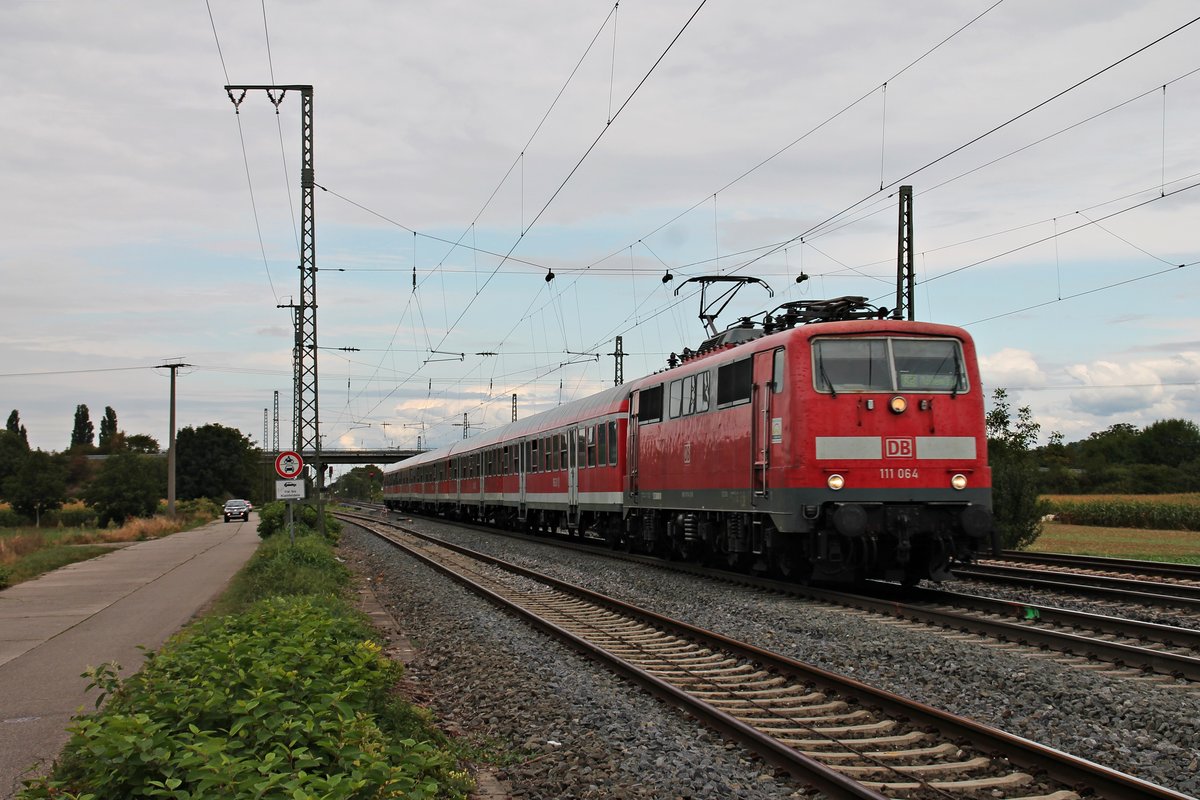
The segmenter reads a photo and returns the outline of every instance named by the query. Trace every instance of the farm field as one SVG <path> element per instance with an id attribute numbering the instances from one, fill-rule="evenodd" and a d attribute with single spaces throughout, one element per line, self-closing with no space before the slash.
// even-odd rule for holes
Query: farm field
<path id="1" fill-rule="evenodd" d="M 1047 522 L 1040 537 L 1028 548 L 1029 552 L 1051 552 L 1115 557 L 1194 564 L 1200 564 L 1200 532 L 1190 531 L 1141 529 L 1077 525 Z"/>

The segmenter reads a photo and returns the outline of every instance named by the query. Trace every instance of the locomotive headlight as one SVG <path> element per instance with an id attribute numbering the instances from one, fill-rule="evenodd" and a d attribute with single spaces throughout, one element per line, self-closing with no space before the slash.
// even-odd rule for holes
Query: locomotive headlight
<path id="1" fill-rule="evenodd" d="M 842 489 L 845 484 L 845 480 L 843 476 L 839 474 L 831 474 L 827 480 L 827 484 L 829 488 L 835 491 Z"/>
<path id="2" fill-rule="evenodd" d="M 962 490 L 966 488 L 968 482 L 966 476 L 960 473 L 953 475 L 951 479 L 951 486 L 956 490 Z"/>
<path id="3" fill-rule="evenodd" d="M 896 414 L 900 414 L 907 410 L 908 404 L 906 398 L 899 396 L 894 396 L 889 403 L 889 407 L 892 412 Z"/>

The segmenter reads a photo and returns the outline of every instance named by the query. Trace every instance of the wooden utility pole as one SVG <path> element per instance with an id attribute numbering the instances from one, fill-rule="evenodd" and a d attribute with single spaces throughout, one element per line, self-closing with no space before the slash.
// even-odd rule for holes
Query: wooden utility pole
<path id="1" fill-rule="evenodd" d="M 176 378 L 178 369 L 182 367 L 188 367 L 192 365 L 179 362 L 162 364 L 155 368 L 170 369 L 170 400 L 169 423 L 168 464 L 167 497 L 168 505 L 167 512 L 170 517 L 175 517 L 176 491 Z"/>

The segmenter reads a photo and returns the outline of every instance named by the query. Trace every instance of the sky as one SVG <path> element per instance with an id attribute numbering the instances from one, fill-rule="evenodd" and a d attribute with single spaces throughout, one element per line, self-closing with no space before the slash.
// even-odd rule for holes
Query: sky
<path id="1" fill-rule="evenodd" d="M 326 449 L 441 445 L 471 433 L 509 422 L 515 393 L 521 417 L 613 385 L 615 336 L 622 335 L 626 380 L 664 368 L 668 356 L 704 339 L 692 276 L 758 276 L 775 292 L 749 285 L 727 306 L 718 328 L 792 300 L 853 295 L 894 306 L 898 186 L 913 185 L 916 317 L 965 327 L 977 343 L 986 393 L 1003 387 L 1013 408 L 1028 405 L 1037 423 L 1074 441 L 1114 424 L 1200 418 L 1200 24 L 1195 3 L 1178 0 L 1008 0 L 832 3 L 627 0 L 623 3 L 352 0 L 164 1 L 5 0 L 0 7 L 0 411 L 18 410 L 33 446 L 56 451 L 68 446 L 76 405 L 88 404 L 94 424 L 111 405 L 123 431 L 168 439 L 169 363 L 178 363 L 178 427 L 222 423 L 272 447 L 274 392 L 280 393 L 280 447 L 292 446 L 292 311 L 299 290 L 300 100 L 293 91 L 275 108 L 264 92 L 249 92 L 235 112 L 225 84 L 312 85 L 321 434 Z"/>

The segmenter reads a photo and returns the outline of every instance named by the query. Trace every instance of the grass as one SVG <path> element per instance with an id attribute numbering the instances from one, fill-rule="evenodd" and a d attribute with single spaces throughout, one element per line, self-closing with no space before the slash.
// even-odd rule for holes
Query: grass
<path id="1" fill-rule="evenodd" d="M 1200 564 L 1200 533 L 1192 531 L 1157 530 L 1075 525 L 1047 522 L 1040 537 L 1028 548 L 1029 552 L 1051 552 L 1114 557 L 1189 564 Z"/>
<path id="2" fill-rule="evenodd" d="M 0 589 L 31 579 L 69 564 L 90 559 L 110 552 L 112 548 L 101 545 L 139 541 L 157 538 L 194 527 L 197 523 L 210 521 L 211 515 L 200 519 L 190 516 L 173 520 L 167 517 L 139 518 L 132 519 L 119 528 L 102 529 L 92 528 L 22 528 L 0 529 Z"/>

